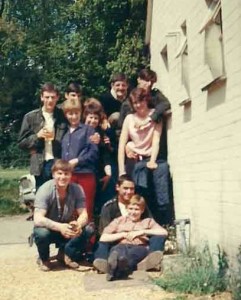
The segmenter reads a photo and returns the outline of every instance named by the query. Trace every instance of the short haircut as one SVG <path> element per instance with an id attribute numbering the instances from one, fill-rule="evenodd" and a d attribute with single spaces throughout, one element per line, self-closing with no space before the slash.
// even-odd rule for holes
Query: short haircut
<path id="1" fill-rule="evenodd" d="M 152 71 L 154 70 L 149 69 L 145 68 L 147 69 L 143 69 L 139 72 L 138 77 L 143 80 L 148 81 L 150 81 L 152 86 L 157 80 L 157 76 L 156 72 Z"/>
<path id="2" fill-rule="evenodd" d="M 53 165 L 51 170 L 52 172 L 53 173 L 60 170 L 66 172 L 71 172 L 72 174 L 73 168 L 69 162 L 61 159 L 59 159 L 55 161 Z"/>
<path id="3" fill-rule="evenodd" d="M 125 81 L 128 85 L 128 80 L 127 76 L 123 73 L 117 73 L 112 75 L 110 80 L 111 84 L 112 84 L 118 81 Z"/>
<path id="4" fill-rule="evenodd" d="M 124 182 L 125 181 L 129 181 L 134 183 L 133 179 L 128 175 L 126 174 L 124 174 L 120 176 L 119 177 L 117 181 L 117 185 L 121 186 Z"/>
<path id="5" fill-rule="evenodd" d="M 81 112 L 82 110 L 81 104 L 79 100 L 75 99 L 67 99 L 69 100 L 65 100 L 62 105 L 62 110 L 63 108 L 64 114 L 65 114 L 70 111 L 77 111 Z"/>
<path id="6" fill-rule="evenodd" d="M 82 88 L 80 84 L 76 82 L 70 82 L 67 87 L 65 91 L 68 94 L 72 92 L 76 93 L 80 95 L 82 95 Z"/>
<path id="7" fill-rule="evenodd" d="M 58 87 L 52 83 L 48 82 L 46 83 L 44 83 L 41 87 L 41 89 L 40 92 L 42 96 L 44 92 L 54 92 L 59 96 L 60 93 Z"/>
<path id="8" fill-rule="evenodd" d="M 141 196 L 137 194 L 136 194 L 132 196 L 130 200 L 128 205 L 136 205 L 142 209 L 144 212 L 146 205 L 145 199 Z"/>
<path id="9" fill-rule="evenodd" d="M 136 101 L 140 102 L 143 101 L 147 101 L 145 102 L 149 103 L 151 99 L 151 96 L 149 92 L 142 88 L 136 87 L 138 88 L 134 88 L 130 93 L 129 97 L 131 106 L 132 106 L 132 110 L 133 108 L 133 102 Z"/>
<path id="10" fill-rule="evenodd" d="M 89 104 L 84 105 L 83 118 L 84 122 L 89 114 L 95 114 L 99 116 L 99 123 L 101 124 L 104 119 L 106 118 L 103 108 L 101 104 L 98 100 L 94 98 L 90 98 L 90 99 L 94 99 L 99 102 L 89 102 Z"/>

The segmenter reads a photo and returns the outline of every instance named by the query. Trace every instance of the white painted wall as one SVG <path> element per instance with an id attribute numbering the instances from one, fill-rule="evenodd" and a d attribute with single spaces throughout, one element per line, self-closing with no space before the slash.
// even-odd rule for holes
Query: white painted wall
<path id="1" fill-rule="evenodd" d="M 238 247 L 241 243 L 241 0 L 222 0 L 223 39 L 224 45 L 224 55 L 227 80 L 225 85 L 212 93 L 201 90 L 207 80 L 207 74 L 204 62 L 204 32 L 198 33 L 208 12 L 206 1 L 197 0 L 153 0 L 153 8 L 151 42 L 151 66 L 158 74 L 157 86 L 168 96 L 172 105 L 172 115 L 169 120 L 168 132 L 169 154 L 169 162 L 174 185 L 174 195 L 176 218 L 191 218 L 191 239 L 193 244 L 199 244 L 203 241 L 207 241 L 214 249 L 218 243 L 233 259 L 236 255 Z M 183 100 L 181 81 L 181 68 L 180 57 L 175 57 L 180 41 L 180 36 L 175 33 L 181 30 L 181 24 L 186 21 L 189 52 L 189 67 L 191 108 L 185 110 L 179 103 Z M 167 71 L 160 52 L 167 44 L 169 70 Z"/>

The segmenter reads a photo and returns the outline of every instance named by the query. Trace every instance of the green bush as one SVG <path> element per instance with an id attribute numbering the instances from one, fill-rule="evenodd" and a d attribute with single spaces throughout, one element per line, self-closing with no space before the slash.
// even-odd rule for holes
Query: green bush
<path id="1" fill-rule="evenodd" d="M 178 272 L 175 265 L 175 270 L 167 270 L 163 277 L 156 280 L 155 279 L 155 283 L 160 286 L 164 289 L 170 292 L 190 293 L 197 295 L 210 294 L 212 293 L 226 291 L 228 282 L 227 280 L 226 271 L 228 267 L 226 256 L 219 248 L 218 263 L 217 268 L 214 263 L 213 259 L 208 247 L 206 245 L 203 250 L 204 251 L 199 252 L 194 250 L 187 255 L 183 255 L 183 257 L 180 261 L 181 266 Z"/>
<path id="2" fill-rule="evenodd" d="M 26 209 L 21 208 L 20 203 L 18 200 L 19 198 L 19 185 L 18 178 L 10 178 L 18 176 L 18 172 L 14 172 L 14 170 L 13 170 L 3 173 L 2 171 L 1 173 L 8 178 L 0 178 L 0 217 L 8 215 L 13 215 L 20 214 L 26 212 Z"/>

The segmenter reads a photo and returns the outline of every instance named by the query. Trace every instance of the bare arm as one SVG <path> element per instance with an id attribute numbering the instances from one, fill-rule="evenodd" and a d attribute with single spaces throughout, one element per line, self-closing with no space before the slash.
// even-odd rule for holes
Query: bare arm
<path id="1" fill-rule="evenodd" d="M 151 169 L 155 169 L 157 166 L 156 161 L 158 154 L 159 150 L 160 136 L 161 138 L 162 128 L 162 123 L 158 123 L 160 124 L 156 124 L 155 127 L 152 140 L 152 148 L 150 161 L 147 163 L 147 167 Z"/>
<path id="2" fill-rule="evenodd" d="M 71 226 L 67 223 L 60 223 L 52 220 L 46 217 L 46 215 L 47 211 L 43 209 L 35 208 L 34 213 L 34 225 L 38 227 L 44 227 L 54 231 L 60 232 L 65 238 L 70 238 L 74 236 L 75 235 L 71 228 Z"/>
<path id="3" fill-rule="evenodd" d="M 129 121 L 128 123 L 129 117 L 125 118 L 121 132 L 120 138 L 119 140 L 118 157 L 119 175 L 125 174 L 125 162 L 124 164 L 125 158 L 125 147 L 128 140 L 128 131 Z"/>
<path id="4" fill-rule="evenodd" d="M 126 237 L 127 236 L 127 232 L 122 232 L 118 233 L 103 233 L 100 238 L 100 241 L 103 242 L 111 242 L 118 241 Z"/>

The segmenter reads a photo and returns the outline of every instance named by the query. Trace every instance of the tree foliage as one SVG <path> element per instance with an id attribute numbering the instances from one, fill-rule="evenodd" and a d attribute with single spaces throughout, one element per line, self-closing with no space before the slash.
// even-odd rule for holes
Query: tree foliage
<path id="1" fill-rule="evenodd" d="M 39 105 L 38 90 L 41 83 L 48 81 L 58 84 L 62 90 L 70 80 L 78 80 L 83 84 L 85 95 L 97 96 L 108 88 L 110 75 L 114 72 L 125 72 L 130 78 L 134 80 L 138 69 L 149 63 L 143 53 L 146 10 L 146 0 L 54 0 L 50 1 L 44 0 L 0 0 L 0 83 L 1 87 L 0 96 L 0 116 L 1 120 L 0 139 L 3 143 L 5 151 L 7 146 L 15 142 L 15 134 L 9 136 L 10 131 L 17 132 L 24 114 Z"/>

